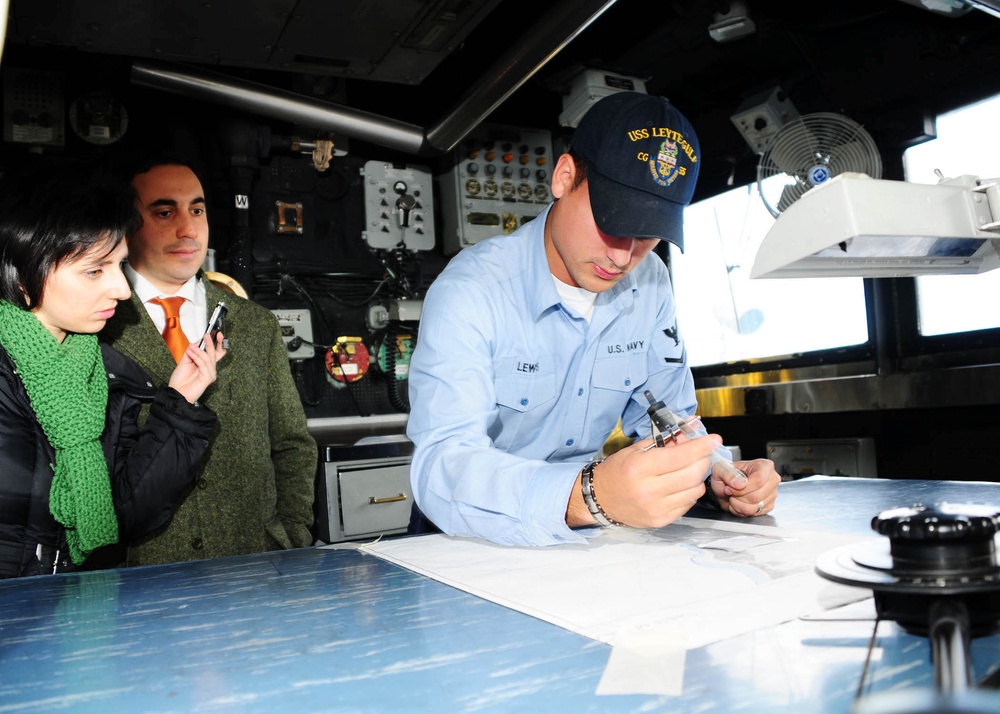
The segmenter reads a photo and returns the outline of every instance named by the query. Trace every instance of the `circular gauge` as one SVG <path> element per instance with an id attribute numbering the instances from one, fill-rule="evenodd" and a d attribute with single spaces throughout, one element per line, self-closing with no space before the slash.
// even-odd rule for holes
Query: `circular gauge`
<path id="1" fill-rule="evenodd" d="M 127 130 L 128 122 L 127 110 L 113 94 L 95 91 L 82 95 L 71 103 L 68 114 L 69 122 L 74 133 L 81 139 L 91 144 L 102 145 L 111 144 L 120 140 Z"/>

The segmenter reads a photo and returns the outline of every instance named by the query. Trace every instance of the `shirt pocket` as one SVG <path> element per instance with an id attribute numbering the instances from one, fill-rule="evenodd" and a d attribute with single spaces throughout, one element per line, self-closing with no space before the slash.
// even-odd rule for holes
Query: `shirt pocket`
<path id="1" fill-rule="evenodd" d="M 646 381 L 648 375 L 647 358 L 646 352 L 634 352 L 604 357 L 596 360 L 594 372 L 592 378 L 592 385 L 596 388 L 622 392 L 631 392 Z"/>
<path id="2" fill-rule="evenodd" d="M 519 412 L 528 412 L 552 401 L 556 398 L 557 382 L 555 370 L 543 370 L 534 368 L 518 360 L 503 360 L 497 363 L 495 384 L 497 405 Z M 542 357 L 535 364 L 544 363 L 546 358 Z"/>

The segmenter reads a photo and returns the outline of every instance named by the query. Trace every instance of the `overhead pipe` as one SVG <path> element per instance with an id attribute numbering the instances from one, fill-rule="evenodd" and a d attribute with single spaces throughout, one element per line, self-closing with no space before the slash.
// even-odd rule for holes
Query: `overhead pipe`
<path id="1" fill-rule="evenodd" d="M 232 78 L 220 73 L 186 67 L 182 68 L 148 60 L 133 61 L 132 80 L 135 84 L 236 108 L 258 115 L 305 125 L 415 155 L 446 153 L 454 147 L 523 84 L 617 0 L 563 0 L 535 23 L 522 39 L 487 70 L 481 82 L 465 94 L 451 110 L 427 131 L 422 127 L 357 109 L 322 101 L 284 90 L 253 82 Z"/>
<path id="2" fill-rule="evenodd" d="M 444 154 L 451 150 L 492 112 L 596 19 L 614 4 L 616 0 L 563 0 L 541 18 L 533 22 L 531 27 L 517 43 L 485 72 L 483 80 L 459 100 L 454 108 L 427 131 L 427 143 Z"/>
<path id="3" fill-rule="evenodd" d="M 424 142 L 423 130 L 415 125 L 386 118 L 370 113 L 314 99 L 288 91 L 253 82 L 237 80 L 218 73 L 186 67 L 177 68 L 159 63 L 137 60 L 132 65 L 132 82 L 139 85 L 167 91 L 187 97 L 244 110 L 250 113 L 309 126 L 380 145 L 413 153 L 419 153 Z"/>
<path id="4" fill-rule="evenodd" d="M 998 18 L 1000 18 L 1000 0 L 965 0 L 965 4 Z"/>

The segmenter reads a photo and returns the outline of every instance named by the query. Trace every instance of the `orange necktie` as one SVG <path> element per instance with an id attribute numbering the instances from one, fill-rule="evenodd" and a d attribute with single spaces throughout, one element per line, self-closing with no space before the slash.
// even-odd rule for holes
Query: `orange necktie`
<path id="1" fill-rule="evenodd" d="M 180 326 L 180 309 L 186 298 L 182 297 L 169 297 L 165 298 L 155 298 L 149 301 L 160 305 L 163 309 L 166 317 L 166 323 L 162 334 L 170 351 L 174 357 L 176 362 L 180 362 L 183 355 L 190 342 Z"/>

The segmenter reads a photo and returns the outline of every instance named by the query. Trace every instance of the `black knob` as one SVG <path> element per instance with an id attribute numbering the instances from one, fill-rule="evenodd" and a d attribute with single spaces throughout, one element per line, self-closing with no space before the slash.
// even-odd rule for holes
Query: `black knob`
<path id="1" fill-rule="evenodd" d="M 875 516 L 872 521 L 873 530 L 892 539 L 919 540 L 955 540 L 993 538 L 1000 525 L 1000 511 L 997 507 L 980 505 L 939 503 L 928 506 L 921 505 L 884 511 Z"/>
<path id="2" fill-rule="evenodd" d="M 921 505 L 884 511 L 873 518 L 872 529 L 889 538 L 894 574 L 919 573 L 942 576 L 955 573 L 995 570 L 996 566 L 994 539 L 1000 519 L 1000 511 L 996 506 L 938 503 L 927 506 Z"/>

